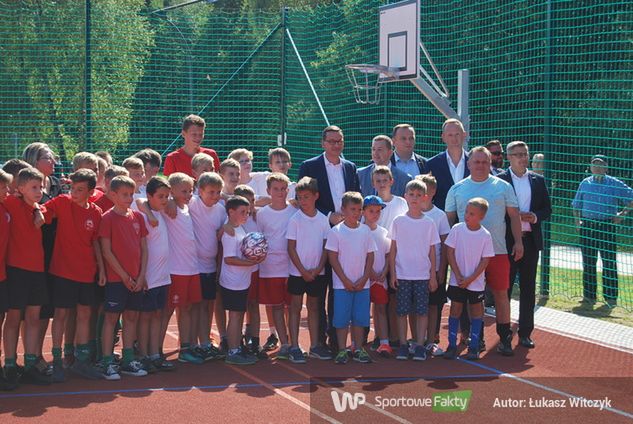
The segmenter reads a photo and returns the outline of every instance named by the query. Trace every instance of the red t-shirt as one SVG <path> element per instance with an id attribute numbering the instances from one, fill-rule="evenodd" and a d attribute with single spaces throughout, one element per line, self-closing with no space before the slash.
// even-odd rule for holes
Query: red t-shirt
<path id="1" fill-rule="evenodd" d="M 11 195 L 5 199 L 4 204 L 5 208 L 9 212 L 11 221 L 11 230 L 9 233 L 9 246 L 7 258 L 7 265 L 29 271 L 36 272 L 44 272 L 44 251 L 42 243 L 42 230 L 34 225 L 34 207 L 27 205 L 21 198 Z M 40 206 L 41 211 L 45 213 L 45 207 Z"/>
<path id="2" fill-rule="evenodd" d="M 121 266 L 133 279 L 137 279 L 140 273 L 141 265 L 141 240 L 148 234 L 142 213 L 129 209 L 126 216 L 119 215 L 112 208 L 103 215 L 99 229 L 99 237 L 110 239 L 111 243 L 111 250 Z M 121 278 L 112 268 L 106 260 L 107 282 L 122 282 Z"/>
<path id="3" fill-rule="evenodd" d="M 100 208 L 92 203 L 88 203 L 88 208 L 83 208 L 73 202 L 69 195 L 63 194 L 50 200 L 45 204 L 46 210 L 45 216 L 47 224 L 52 222 L 53 218 L 57 218 L 57 229 L 54 248 L 48 273 L 77 282 L 94 283 L 97 270 L 97 265 L 93 245 L 93 241 L 97 240 L 99 226 L 101 219 L 102 212 Z"/>
<path id="4" fill-rule="evenodd" d="M 192 177 L 193 175 L 191 164 L 192 156 L 190 156 L 184 152 L 183 148 L 179 148 L 179 149 L 167 155 L 165 160 L 163 173 L 166 177 L 175 172 L 182 172 Z M 219 173 L 220 162 L 217 153 L 212 149 L 201 147 L 198 153 L 203 153 L 207 154 L 213 158 L 214 162 L 215 171 Z"/>
<path id="5" fill-rule="evenodd" d="M 95 188 L 95 189 L 92 196 L 90 196 L 89 201 L 90 203 L 94 203 L 104 196 L 104 192 L 100 189 L 99 188 Z"/>
<path id="6" fill-rule="evenodd" d="M 111 209 L 114 205 L 112 201 L 110 199 L 105 193 L 100 192 L 98 193 L 103 193 L 95 200 L 94 201 L 90 200 L 92 202 L 101 209 L 103 213 L 104 213 Z M 95 191 L 96 195 L 97 191 Z"/>
<path id="7" fill-rule="evenodd" d="M 9 239 L 9 234 L 10 228 L 9 223 L 11 218 L 8 211 L 6 209 L 1 203 L 0 206 L 0 282 L 6 281 L 6 260 L 7 250 Z"/>

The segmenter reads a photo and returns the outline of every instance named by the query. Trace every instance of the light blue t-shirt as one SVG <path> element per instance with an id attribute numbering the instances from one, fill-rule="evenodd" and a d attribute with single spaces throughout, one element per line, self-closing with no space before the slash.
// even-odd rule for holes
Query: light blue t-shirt
<path id="1" fill-rule="evenodd" d="M 505 216 L 507 207 L 518 207 L 518 201 L 514 191 L 511 185 L 505 181 L 493 176 L 488 177 L 484 182 L 474 182 L 470 176 L 453 185 L 448 192 L 445 207 L 445 212 L 457 212 L 458 217 L 460 222 L 464 222 L 464 215 L 468 201 L 473 198 L 477 197 L 481 197 L 487 200 L 489 204 L 489 208 L 484 219 L 481 223 L 490 233 L 492 237 L 494 250 L 496 255 L 508 253 L 505 240 L 506 230 Z"/>
<path id="2" fill-rule="evenodd" d="M 581 211 L 581 218 L 599 220 L 611 220 L 618 212 L 618 207 L 625 206 L 633 200 L 633 190 L 624 183 L 616 178 L 606 175 L 602 178 L 597 178 L 593 176 L 586 178 L 581 182 L 574 199 L 572 203 L 573 208 Z"/>

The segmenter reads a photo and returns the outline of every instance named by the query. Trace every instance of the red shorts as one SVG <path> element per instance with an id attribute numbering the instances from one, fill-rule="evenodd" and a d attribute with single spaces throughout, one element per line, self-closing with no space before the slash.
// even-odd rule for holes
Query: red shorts
<path id="1" fill-rule="evenodd" d="M 287 290 L 287 278 L 283 277 L 271 278 L 261 278 L 260 276 L 258 284 L 258 299 L 260 304 L 265 305 L 275 306 L 287 304 L 290 297 Z"/>
<path id="2" fill-rule="evenodd" d="M 169 290 L 169 305 L 172 307 L 181 307 L 201 302 L 202 298 L 201 287 L 199 274 L 185 276 L 171 274 L 171 284 Z"/>
<path id="3" fill-rule="evenodd" d="M 486 267 L 485 274 L 486 284 L 490 289 L 495 291 L 500 290 L 508 290 L 509 288 L 510 264 L 509 259 L 507 254 L 500 254 L 490 258 L 488 266 Z"/>
<path id="4" fill-rule="evenodd" d="M 258 271 L 254 271 L 251 275 L 251 279 L 248 294 L 248 301 L 254 301 L 259 303 L 259 295 L 258 291 L 259 285 L 259 273 Z"/>
<path id="5" fill-rule="evenodd" d="M 370 301 L 375 304 L 384 305 L 388 304 L 389 299 L 389 295 L 387 290 L 381 283 L 377 283 L 370 286 Z"/>

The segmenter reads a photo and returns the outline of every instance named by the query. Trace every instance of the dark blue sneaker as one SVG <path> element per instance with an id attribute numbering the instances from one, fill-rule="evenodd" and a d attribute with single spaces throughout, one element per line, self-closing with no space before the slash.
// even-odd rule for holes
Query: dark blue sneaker
<path id="1" fill-rule="evenodd" d="M 396 359 L 399 360 L 407 360 L 409 356 L 409 350 L 408 345 L 404 344 L 399 347 L 396 355 Z"/>

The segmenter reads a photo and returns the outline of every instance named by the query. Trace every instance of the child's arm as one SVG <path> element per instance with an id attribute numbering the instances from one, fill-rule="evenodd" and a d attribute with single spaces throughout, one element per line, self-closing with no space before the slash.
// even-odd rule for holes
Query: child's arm
<path id="1" fill-rule="evenodd" d="M 137 279 L 137 291 L 147 290 L 147 286 L 146 273 L 147 270 L 148 252 L 146 236 L 141 239 L 141 266 L 138 278 Z"/>
<path id="2" fill-rule="evenodd" d="M 93 240 L 93 249 L 98 269 L 98 279 L 97 281 L 98 285 L 102 287 L 105 286 L 107 279 L 105 270 L 105 266 L 101 249 L 101 247 L 98 240 Z"/>
<path id="3" fill-rule="evenodd" d="M 396 266 L 395 262 L 397 250 L 397 246 L 396 241 L 392 239 L 391 246 L 388 257 L 388 262 L 390 277 L 389 283 L 393 290 L 397 289 L 397 285 Z"/>
<path id="4" fill-rule="evenodd" d="M 435 245 L 430 245 L 429 254 L 430 263 L 431 263 L 429 283 L 429 291 L 434 292 L 437 290 L 438 286 L 436 274 L 435 269 L 436 271 L 436 252 Z"/>
<path id="5" fill-rule="evenodd" d="M 459 268 L 455 255 L 455 248 L 448 246 L 446 246 L 448 262 L 451 268 L 451 273 L 454 274 L 457 282 L 460 287 L 464 279 Z"/>
<path id="6" fill-rule="evenodd" d="M 475 270 L 471 275 L 465 278 L 460 282 L 459 287 L 463 288 L 467 288 L 474 280 L 484 272 L 489 262 L 490 258 L 488 257 L 483 257 L 480 261 Z"/>
<path id="7" fill-rule="evenodd" d="M 45 219 L 44 215 L 41 210 L 42 209 L 36 208 L 35 208 L 33 212 L 34 218 L 34 224 L 36 228 L 40 228 L 44 225 L 46 220 Z"/>
<path id="8" fill-rule="evenodd" d="M 360 279 L 354 282 L 354 287 L 355 291 L 359 291 L 363 290 L 366 285 L 370 275 L 373 271 L 374 252 L 368 252 L 366 258 L 364 272 Z"/>
<path id="9" fill-rule="evenodd" d="M 111 249 L 111 239 L 102 237 L 100 240 L 102 254 L 105 260 L 122 280 L 124 285 L 131 291 L 135 291 L 136 282 L 123 268 L 113 253 Z"/>
<path id="10" fill-rule="evenodd" d="M 271 198 L 268 196 L 259 196 L 255 202 L 255 206 L 259 207 L 263 207 L 271 203 Z"/>
<path id="11" fill-rule="evenodd" d="M 325 248 L 326 239 L 323 242 L 323 249 L 321 257 L 318 265 L 317 268 L 313 269 L 312 272 L 315 278 L 322 272 L 328 259 L 328 254 Z"/>
<path id="12" fill-rule="evenodd" d="M 447 237 L 447 234 L 443 235 L 440 235 L 441 244 L 440 249 L 440 255 L 439 262 L 440 260 L 439 270 L 437 274 L 437 279 L 438 285 L 445 285 L 446 281 L 448 262 L 445 241 Z"/>
<path id="13" fill-rule="evenodd" d="M 328 250 L 328 256 L 332 269 L 341 280 L 344 286 L 347 291 L 354 291 L 354 286 L 351 280 L 350 280 L 346 276 L 342 269 L 342 268 L 338 259 L 338 252 Z"/>
<path id="14" fill-rule="evenodd" d="M 300 273 L 305 282 L 309 282 L 314 281 L 315 277 L 311 271 L 306 269 L 301 262 L 296 249 L 296 240 L 288 239 L 287 242 L 287 248 L 289 257 L 293 264 L 297 269 Z"/>
<path id="15" fill-rule="evenodd" d="M 172 219 L 176 219 L 177 215 L 177 208 L 176 204 L 174 200 L 170 198 L 163 212 L 170 218 Z"/>
<path id="16" fill-rule="evenodd" d="M 153 227 L 156 227 L 160 224 L 149 206 L 147 199 L 142 199 L 140 198 L 135 200 L 137 206 L 139 211 L 143 213 L 147 216 L 149 224 Z"/>
<path id="17" fill-rule="evenodd" d="M 266 258 L 264 257 L 257 260 L 244 259 L 236 257 L 232 256 L 234 257 L 225 257 L 224 259 L 224 263 L 228 265 L 239 266 L 251 266 L 256 265 L 262 262 Z"/>

